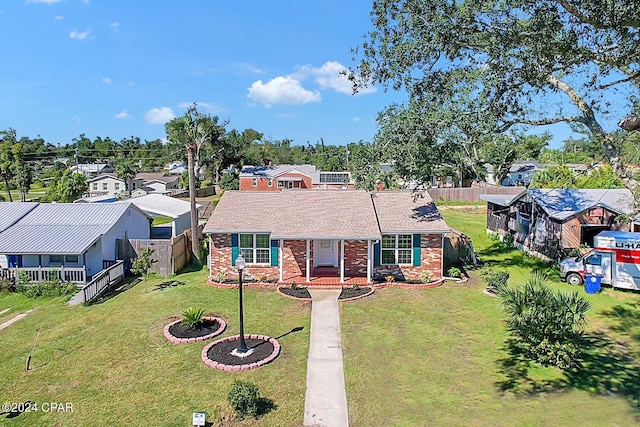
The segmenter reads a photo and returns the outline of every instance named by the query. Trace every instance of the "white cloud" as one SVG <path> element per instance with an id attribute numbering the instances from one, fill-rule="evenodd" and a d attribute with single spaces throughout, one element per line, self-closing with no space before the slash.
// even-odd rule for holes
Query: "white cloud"
<path id="1" fill-rule="evenodd" d="M 34 3 L 51 4 L 56 3 L 62 1 L 60 0 L 27 0 L 27 3 Z"/>
<path id="2" fill-rule="evenodd" d="M 174 113 L 171 108 L 167 107 L 161 107 L 159 108 L 153 108 L 146 113 L 145 118 L 147 123 L 152 124 L 164 124 L 176 117 Z"/>
<path id="3" fill-rule="evenodd" d="M 256 67 L 249 63 L 239 63 L 235 64 L 236 69 L 241 73 L 258 74 L 265 74 L 265 71 L 261 69 Z"/>
<path id="4" fill-rule="evenodd" d="M 218 114 L 225 111 L 224 107 L 218 105 L 205 102 L 196 101 L 197 106 L 198 110 L 202 110 L 207 113 L 212 114 Z M 192 106 L 194 102 L 182 102 L 177 106 L 182 109 L 186 109 Z"/>
<path id="5" fill-rule="evenodd" d="M 303 88 L 300 81 L 288 76 L 279 76 L 265 83 L 260 80 L 254 82 L 248 90 L 248 98 L 253 101 L 261 103 L 267 107 L 277 104 L 298 105 L 305 104 L 311 102 L 318 102 L 322 99 L 319 91 L 310 91 Z"/>
<path id="6" fill-rule="evenodd" d="M 115 117 L 112 118 L 117 119 L 130 119 L 132 118 L 131 114 L 128 113 L 127 110 L 124 110 L 119 113 L 113 116 Z"/>
<path id="7" fill-rule="evenodd" d="M 355 117 L 354 116 L 353 121 L 357 123 L 360 122 L 360 117 Z"/>
<path id="8" fill-rule="evenodd" d="M 54 18 L 54 20 L 59 21 L 64 19 L 64 16 L 60 15 L 56 15 Z"/>
<path id="9" fill-rule="evenodd" d="M 107 77 L 105 77 L 101 79 L 102 83 L 107 84 L 111 84 L 112 82 L 111 78 Z"/>
<path id="10" fill-rule="evenodd" d="M 83 40 L 87 39 L 90 33 L 90 30 L 88 30 L 84 32 L 78 32 L 78 31 L 74 29 L 70 34 L 70 38 L 77 40 Z"/>
<path id="11" fill-rule="evenodd" d="M 311 77 L 320 85 L 321 89 L 331 89 L 340 93 L 353 94 L 353 84 L 348 78 L 348 69 L 343 65 L 336 61 L 328 61 L 320 67 L 314 67 L 307 65 L 300 67 L 298 72 L 292 75 L 301 80 Z M 359 90 L 358 94 L 371 93 L 376 92 L 376 88 L 372 86 Z"/>
<path id="12" fill-rule="evenodd" d="M 111 25 L 110 26 L 114 31 L 118 31 L 119 29 L 119 22 L 113 22 L 109 24 Z"/>
<path id="13" fill-rule="evenodd" d="M 79 115 L 75 115 L 74 114 L 73 119 L 76 123 L 80 123 L 81 120 Z"/>

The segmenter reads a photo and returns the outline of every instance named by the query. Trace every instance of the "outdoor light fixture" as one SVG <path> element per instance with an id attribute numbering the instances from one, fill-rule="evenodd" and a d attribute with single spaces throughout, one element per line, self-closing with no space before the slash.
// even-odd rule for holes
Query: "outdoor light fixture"
<path id="1" fill-rule="evenodd" d="M 240 323 L 240 340 L 238 348 L 236 350 L 236 354 L 242 355 L 246 355 L 250 350 L 247 346 L 245 341 L 244 332 L 243 300 L 242 282 L 243 278 L 243 271 L 246 265 L 245 258 L 241 254 L 235 259 L 235 263 L 239 273 L 239 301 Z"/>

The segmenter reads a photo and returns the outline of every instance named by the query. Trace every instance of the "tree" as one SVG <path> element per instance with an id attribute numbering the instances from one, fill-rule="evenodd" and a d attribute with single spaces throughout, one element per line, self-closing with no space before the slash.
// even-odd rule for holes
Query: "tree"
<path id="1" fill-rule="evenodd" d="M 224 128 L 229 123 L 218 124 L 218 117 L 203 114 L 198 112 L 196 103 L 187 110 L 183 116 L 175 118 L 168 122 L 165 126 L 168 140 L 175 143 L 182 144 L 187 152 L 189 180 L 189 188 L 191 208 L 191 224 L 192 242 L 193 262 L 195 266 L 200 266 L 200 240 L 198 234 L 198 222 L 196 204 L 196 194 L 195 173 L 199 168 L 199 163 L 198 159 L 200 151 L 205 144 L 209 144 L 213 147 L 215 147 L 220 138 L 225 132 Z M 215 149 L 212 152 L 217 153 Z"/>
<path id="2" fill-rule="evenodd" d="M 2 177 L 9 200 L 12 202 L 13 200 L 11 193 L 11 187 L 10 182 L 13 178 L 14 171 L 15 155 L 14 147 L 17 142 L 16 131 L 10 128 L 10 129 L 0 132 L 0 174 Z"/>
<path id="3" fill-rule="evenodd" d="M 46 201 L 53 202 L 70 203 L 80 198 L 86 192 L 88 188 L 85 174 L 73 173 L 70 169 L 66 169 L 57 181 L 50 185 L 44 198 Z"/>
<path id="4" fill-rule="evenodd" d="M 498 134 L 510 129 L 521 129 L 564 122 L 575 130 L 589 135 L 590 140 L 601 145 L 615 172 L 633 192 L 640 184 L 625 168 L 621 158 L 619 133 L 607 128 L 602 123 L 616 122 L 630 110 L 639 108 L 634 101 L 639 93 L 640 69 L 637 53 L 640 49 L 640 10 L 634 2 L 613 2 L 597 0 L 482 0 L 470 2 L 399 0 L 375 0 L 371 12 L 374 29 L 365 36 L 365 42 L 354 50 L 360 61 L 350 74 L 356 90 L 366 85 L 380 83 L 386 88 L 406 89 L 411 102 L 429 107 L 440 105 L 440 110 L 431 108 L 446 126 L 453 126 L 451 118 L 465 122 L 475 116 L 488 125 L 488 132 Z M 438 123 L 431 115 L 428 122 Z"/>
<path id="5" fill-rule="evenodd" d="M 152 258 L 155 250 L 151 248 L 142 248 L 136 257 L 131 259 L 131 270 L 134 274 L 138 274 L 143 276 L 143 280 L 145 284 L 145 293 L 147 290 L 146 286 L 147 279 L 152 267 L 154 263 L 158 262 L 158 260 Z"/>
<path id="6" fill-rule="evenodd" d="M 585 314 L 590 307 L 590 303 L 576 292 L 568 294 L 555 291 L 546 286 L 546 278 L 539 272 L 534 272 L 522 288 L 511 288 L 503 285 L 497 292 L 502 298 L 502 308 L 508 317 L 507 322 L 508 328 L 514 338 L 514 345 L 528 358 L 544 366 L 554 366 L 566 370 L 578 367 L 581 350 L 582 328 L 586 324 Z"/>
<path id="7" fill-rule="evenodd" d="M 130 160 L 120 160 L 116 165 L 115 171 L 117 176 L 125 182 L 127 194 L 129 196 L 131 196 L 132 186 L 132 180 L 136 177 L 136 172 Z"/>

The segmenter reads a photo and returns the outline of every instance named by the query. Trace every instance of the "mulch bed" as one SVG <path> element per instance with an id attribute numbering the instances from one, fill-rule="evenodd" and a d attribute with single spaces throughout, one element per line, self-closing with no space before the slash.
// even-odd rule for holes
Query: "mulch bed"
<path id="1" fill-rule="evenodd" d="M 228 371 L 240 371 L 254 369 L 269 363 L 276 359 L 279 356 L 281 349 L 280 343 L 274 338 L 263 335 L 245 335 L 245 341 L 248 347 L 254 350 L 249 356 L 243 358 L 232 355 L 232 351 L 238 347 L 239 343 L 239 336 L 234 336 L 221 339 L 206 346 L 201 353 L 201 359 L 207 365 L 213 368 Z"/>
<path id="2" fill-rule="evenodd" d="M 205 336 L 213 333 L 217 331 L 220 327 L 220 323 L 216 320 L 211 320 L 205 319 L 200 327 L 194 328 L 187 328 L 183 326 L 181 322 L 176 323 L 169 327 L 169 333 L 175 337 L 180 338 L 195 338 Z"/>
<path id="3" fill-rule="evenodd" d="M 311 296 L 307 288 L 302 287 L 294 288 L 296 289 L 289 287 L 280 287 L 279 290 L 282 293 L 288 296 L 299 299 L 311 299 Z"/>
<path id="4" fill-rule="evenodd" d="M 274 352 L 274 347 L 272 343 L 268 341 L 259 339 L 244 339 L 248 347 L 254 349 L 253 353 L 246 357 L 242 358 L 232 355 L 231 352 L 239 346 L 239 340 L 227 341 L 220 342 L 210 348 L 207 352 L 208 358 L 224 365 L 246 365 L 264 360 Z"/>
<path id="5" fill-rule="evenodd" d="M 343 288 L 338 298 L 339 300 L 343 300 L 362 297 L 372 293 L 372 288 L 368 286 L 362 286 L 357 288 Z"/>

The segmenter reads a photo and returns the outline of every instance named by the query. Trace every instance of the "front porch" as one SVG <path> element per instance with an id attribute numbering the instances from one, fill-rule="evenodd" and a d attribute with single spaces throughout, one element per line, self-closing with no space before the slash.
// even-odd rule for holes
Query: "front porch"
<path id="1" fill-rule="evenodd" d="M 286 276 L 277 282 L 278 286 L 284 286 L 294 284 L 309 287 L 351 287 L 355 285 L 360 286 L 370 285 L 372 282 L 366 276 L 353 276 L 349 277 L 343 276 L 342 279 L 337 268 L 325 267 L 314 267 L 309 277 L 303 274 Z"/>

